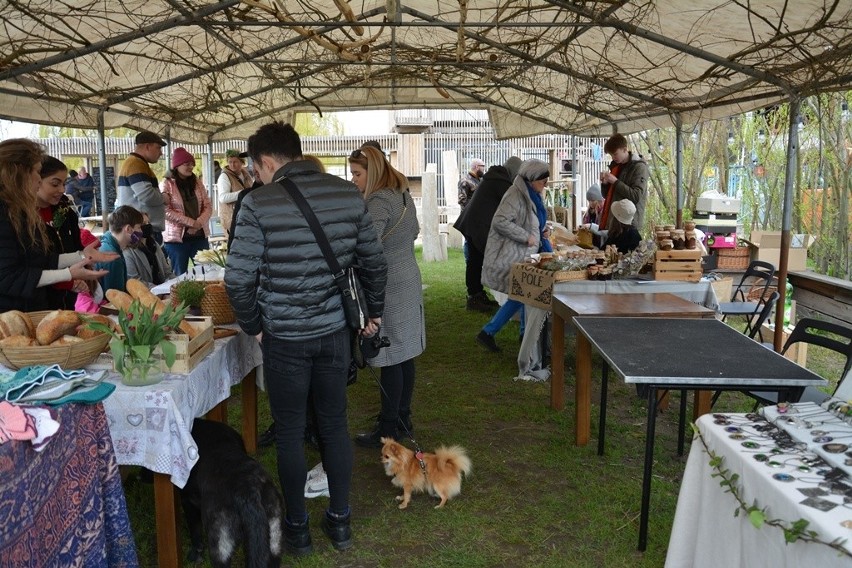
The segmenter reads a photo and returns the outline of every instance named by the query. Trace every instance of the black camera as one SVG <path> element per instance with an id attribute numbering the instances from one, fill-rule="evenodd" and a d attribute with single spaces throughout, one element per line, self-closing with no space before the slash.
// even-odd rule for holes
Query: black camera
<path id="1" fill-rule="evenodd" d="M 379 353 L 380 349 L 390 346 L 390 342 L 387 336 L 381 336 L 380 331 L 369 337 L 361 337 L 360 342 L 360 347 L 364 360 L 376 357 Z"/>

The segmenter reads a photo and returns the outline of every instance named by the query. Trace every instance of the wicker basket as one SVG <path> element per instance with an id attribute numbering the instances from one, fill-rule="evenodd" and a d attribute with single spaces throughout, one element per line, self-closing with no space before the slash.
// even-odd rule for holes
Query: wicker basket
<path id="1" fill-rule="evenodd" d="M 205 294 L 201 302 L 201 315 L 208 316 L 212 318 L 214 325 L 230 324 L 236 322 L 236 317 L 233 311 L 228 298 L 222 281 L 208 282 L 205 290 Z"/>
<path id="2" fill-rule="evenodd" d="M 763 299 L 767 299 L 771 296 L 773 292 L 777 291 L 777 287 L 772 285 L 766 288 L 765 293 L 763 290 L 763 284 L 753 285 L 746 295 L 746 301 L 756 302 L 761 299 L 761 292 L 763 292 Z"/>
<path id="3" fill-rule="evenodd" d="M 106 347 L 111 339 L 110 334 L 102 334 L 81 342 L 62 346 L 52 346 L 0 347 L 0 363 L 9 368 L 14 370 L 33 365 L 48 365 L 57 364 L 64 369 L 80 369 L 93 362 Z M 34 326 L 38 326 L 39 322 L 50 312 L 46 311 L 28 313 Z"/>
<path id="4" fill-rule="evenodd" d="M 750 251 L 749 247 L 738 247 L 731 249 L 718 249 L 718 255 L 717 270 L 747 270 L 750 260 Z"/>

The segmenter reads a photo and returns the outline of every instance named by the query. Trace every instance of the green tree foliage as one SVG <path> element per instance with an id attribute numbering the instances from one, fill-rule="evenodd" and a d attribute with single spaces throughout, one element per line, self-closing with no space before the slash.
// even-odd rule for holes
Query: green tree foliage
<path id="1" fill-rule="evenodd" d="M 743 199 L 739 221 L 747 237 L 753 230 L 781 230 L 782 223 L 790 106 L 780 105 L 719 121 L 710 121 L 694 126 L 684 126 L 683 143 L 684 200 L 683 216 L 690 219 L 698 197 L 707 189 L 715 189 Z M 798 128 L 799 146 L 793 186 L 792 232 L 817 235 L 818 239 L 810 251 L 813 268 L 819 272 L 846 279 L 852 277 L 852 259 L 849 202 L 852 189 L 852 117 L 848 109 L 852 104 L 852 92 L 824 94 L 806 99 L 800 109 L 801 122 Z M 631 146 L 644 155 L 650 167 L 649 194 L 644 232 L 648 235 L 653 224 L 674 222 L 676 214 L 675 132 L 673 128 L 639 133 L 631 136 Z"/>

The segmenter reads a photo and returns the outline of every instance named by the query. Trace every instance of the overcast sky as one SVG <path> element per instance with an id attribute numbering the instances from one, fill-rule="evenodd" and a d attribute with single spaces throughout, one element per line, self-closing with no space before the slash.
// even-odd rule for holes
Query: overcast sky
<path id="1" fill-rule="evenodd" d="M 389 111 L 383 110 L 369 110 L 367 111 L 358 111 L 334 113 L 342 122 L 344 130 L 343 135 L 372 135 L 385 134 L 389 132 Z M 28 123 L 0 120 L 0 139 L 19 137 L 30 137 L 36 133 L 36 126 Z"/>

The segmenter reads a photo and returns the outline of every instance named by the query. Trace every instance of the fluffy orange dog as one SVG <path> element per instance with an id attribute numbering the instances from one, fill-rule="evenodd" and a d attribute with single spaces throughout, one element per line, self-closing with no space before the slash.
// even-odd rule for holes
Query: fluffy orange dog
<path id="1" fill-rule="evenodd" d="M 434 508 L 441 508 L 451 498 L 460 494 L 462 474 L 469 475 L 472 468 L 472 464 L 464 449 L 458 446 L 438 448 L 434 454 L 424 453 L 422 458 L 426 465 L 426 472 L 424 473 L 414 452 L 391 438 L 382 438 L 383 447 L 381 460 L 384 465 L 386 474 L 392 478 L 393 485 L 403 488 L 403 495 L 395 498 L 401 502 L 398 509 L 405 509 L 409 503 L 413 492 L 426 492 L 434 497 L 439 497 L 442 501 Z"/>

